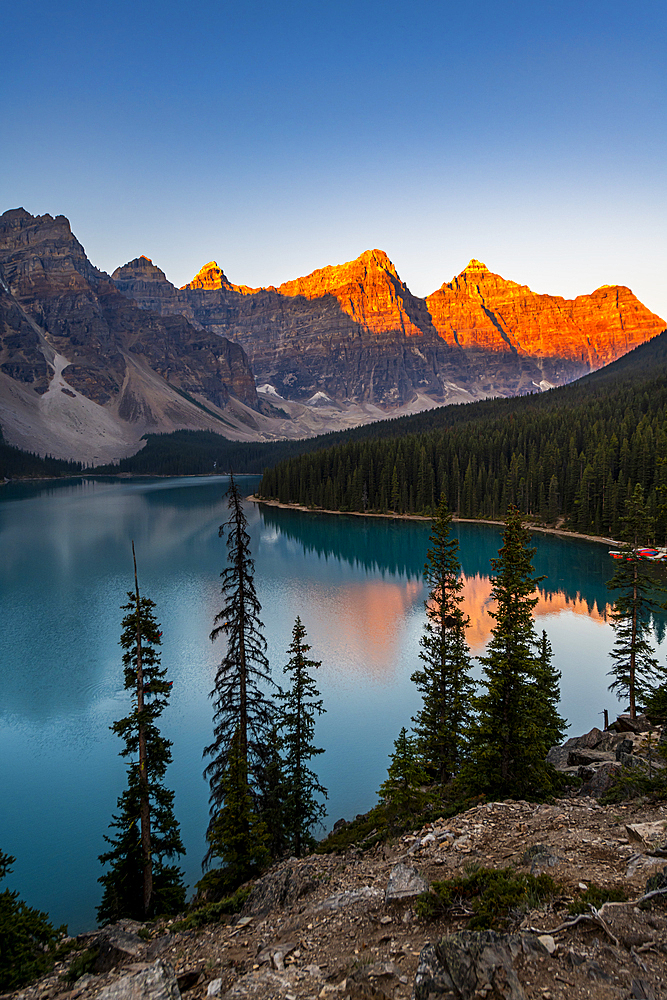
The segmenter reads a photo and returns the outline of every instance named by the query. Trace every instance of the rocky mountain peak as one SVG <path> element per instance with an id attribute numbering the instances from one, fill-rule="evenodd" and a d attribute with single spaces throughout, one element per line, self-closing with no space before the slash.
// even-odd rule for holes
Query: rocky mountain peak
<path id="1" fill-rule="evenodd" d="M 167 282 L 166 274 L 158 267 L 154 265 L 151 259 L 142 255 L 117 268 L 112 275 L 113 280 L 117 283 L 130 280 Z"/>
<path id="2" fill-rule="evenodd" d="M 319 269 L 304 277 L 283 283 L 276 289 L 281 295 L 300 296 L 310 300 L 330 295 L 336 298 L 342 310 L 366 331 L 377 334 L 397 332 L 410 336 L 422 336 L 431 323 L 422 301 L 415 298 L 400 278 L 392 262 L 383 251 L 375 249 L 366 251 L 354 260 L 340 265 L 332 265 Z"/>
<path id="3" fill-rule="evenodd" d="M 222 270 L 218 265 L 216 261 L 210 261 L 201 268 L 189 284 L 182 286 L 182 290 L 190 290 L 201 289 L 210 291 L 223 288 L 228 289 L 233 289 L 231 284 Z"/>

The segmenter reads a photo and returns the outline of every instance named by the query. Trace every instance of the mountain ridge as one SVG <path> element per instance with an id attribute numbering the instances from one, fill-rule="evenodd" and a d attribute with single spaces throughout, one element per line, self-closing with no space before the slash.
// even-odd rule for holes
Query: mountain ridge
<path id="1" fill-rule="evenodd" d="M 163 310 L 187 309 L 194 321 L 243 345 L 259 383 L 283 398 L 305 401 L 320 393 L 338 402 L 374 403 L 385 409 L 402 405 L 421 394 L 438 403 L 469 401 L 493 395 L 515 395 L 568 382 L 608 363 L 661 331 L 666 324 L 623 286 L 607 285 L 572 300 L 540 293 L 494 273 L 474 257 L 460 274 L 423 299 L 412 294 L 385 252 L 374 248 L 341 265 L 329 265 L 282 284 L 255 289 L 230 283 L 216 261 L 203 266 L 194 280 L 178 290 L 164 288 Z M 121 288 L 141 305 L 149 302 L 139 283 L 131 284 L 126 265 L 113 273 Z"/>
<path id="2" fill-rule="evenodd" d="M 181 429 L 220 430 L 235 441 L 306 437 L 449 403 L 523 394 L 572 381 L 660 332 L 665 324 L 623 286 L 605 286 L 573 300 L 533 293 L 528 287 L 502 278 L 474 258 L 457 277 L 423 299 L 413 295 L 384 250 L 367 250 L 352 262 L 324 267 L 275 287 L 257 288 L 233 284 L 214 260 L 207 263 L 189 284 L 177 289 L 150 257 L 137 257 L 108 275 L 91 264 L 65 216 L 33 216 L 20 207 L 0 216 L 0 423 L 9 444 L 59 458 L 98 462 L 117 459 L 140 448 L 142 434 Z"/>

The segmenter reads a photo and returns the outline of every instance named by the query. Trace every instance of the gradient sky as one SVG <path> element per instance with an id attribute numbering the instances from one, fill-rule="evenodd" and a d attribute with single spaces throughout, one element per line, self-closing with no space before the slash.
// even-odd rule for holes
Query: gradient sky
<path id="1" fill-rule="evenodd" d="M 276 284 L 378 247 L 386 251 L 415 295 L 426 295 L 461 271 L 471 257 L 535 290 L 572 297 L 607 283 L 627 284 L 648 307 L 667 319 L 667 8 L 663 2 L 477 0 L 471 3 L 430 0 L 407 3 L 335 0 L 329 3 L 242 0 L 195 5 L 179 2 L 7 1 L 0 3 L 3 45 L 0 103 L 4 152 L 0 169 L 0 212 L 21 205 L 34 214 L 65 214 L 94 264 L 107 271 L 145 253 L 179 286 L 189 280 L 203 264 L 214 258 L 234 283 Z"/>

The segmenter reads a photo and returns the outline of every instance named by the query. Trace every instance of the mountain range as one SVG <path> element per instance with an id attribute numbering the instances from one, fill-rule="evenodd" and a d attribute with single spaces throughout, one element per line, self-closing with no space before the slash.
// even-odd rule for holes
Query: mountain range
<path id="1" fill-rule="evenodd" d="M 64 216 L 33 216 L 21 208 L 0 216 L 0 424 L 5 440 L 25 449 L 93 463 L 112 460 L 136 451 L 145 432 L 184 428 L 214 430 L 232 439 L 257 440 L 306 436 L 451 402 L 521 394 L 564 384 L 605 365 L 662 331 L 666 324 L 623 286 L 606 286 L 571 300 L 540 293 L 495 274 L 477 260 L 426 298 L 414 297 L 383 250 L 369 250 L 350 263 L 322 268 L 276 287 L 256 288 L 232 284 L 215 262 L 208 263 L 184 288 L 176 288 L 148 257 L 138 257 L 108 275 L 92 266 Z"/>

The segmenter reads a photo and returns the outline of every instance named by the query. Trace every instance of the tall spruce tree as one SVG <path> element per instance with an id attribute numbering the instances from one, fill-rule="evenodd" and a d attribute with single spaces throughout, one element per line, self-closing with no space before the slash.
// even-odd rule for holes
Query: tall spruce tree
<path id="1" fill-rule="evenodd" d="M 656 583 L 646 571 L 639 549 L 649 536 L 651 525 L 642 486 L 637 484 L 626 505 L 626 514 L 621 520 L 624 541 L 614 575 L 607 585 L 610 590 L 616 592 L 611 619 L 616 638 L 611 655 L 614 665 L 609 673 L 614 679 L 610 686 L 620 699 L 628 698 L 631 719 L 636 717 L 637 700 L 646 701 L 667 679 L 667 670 L 659 665 L 649 638 L 651 631 L 651 615 L 659 607 L 655 599 Z"/>
<path id="2" fill-rule="evenodd" d="M 131 759 L 127 772 L 127 787 L 118 799 L 118 814 L 114 816 L 109 828 L 116 831 L 114 836 L 104 838 L 112 847 L 100 856 L 100 861 L 111 868 L 98 880 L 104 887 L 102 902 L 97 909 L 98 921 L 106 923 L 125 917 L 142 920 L 157 913 L 174 913 L 186 903 L 182 872 L 177 865 L 164 862 L 185 853 L 173 808 L 174 793 L 164 788 L 163 781 L 170 760 L 172 743 L 160 734 L 156 723 L 167 705 L 171 690 L 160 658 L 161 632 L 154 615 L 155 602 L 140 595 L 133 542 L 135 590 L 128 593 L 129 603 L 122 607 L 126 614 L 122 621 L 121 645 L 123 649 L 124 687 L 134 695 L 131 714 L 111 725 L 112 731 L 125 742 L 121 756 Z"/>
<path id="3" fill-rule="evenodd" d="M 557 697 L 557 678 L 552 678 L 547 692 L 543 691 L 540 682 L 547 669 L 540 662 L 531 612 L 538 600 L 533 595 L 538 582 L 531 562 L 535 549 L 529 547 L 530 534 L 523 526 L 522 515 L 517 508 L 511 506 L 507 516 L 502 546 L 497 559 L 492 559 L 492 596 L 496 602 L 496 609 L 490 612 L 495 622 L 486 654 L 480 658 L 483 668 L 482 693 L 473 699 L 476 716 L 470 731 L 469 755 L 465 769 L 466 784 L 471 791 L 494 797 L 536 798 L 546 795 L 553 789 L 556 776 L 554 769 L 544 761 L 551 739 L 559 724 L 553 717 Z"/>
<path id="4" fill-rule="evenodd" d="M 254 563 L 250 553 L 250 538 L 239 492 L 231 475 L 227 499 L 230 517 L 219 529 L 219 537 L 226 537 L 228 564 L 221 574 L 223 603 L 210 636 L 213 642 L 223 634 L 228 645 L 217 672 L 211 696 L 214 706 L 214 740 L 203 752 L 212 759 L 203 772 L 210 782 L 210 820 L 207 834 L 208 848 L 203 865 L 206 869 L 217 858 L 222 864 L 207 884 L 226 892 L 259 872 L 268 855 L 256 846 L 266 841 L 259 811 L 262 777 L 266 772 L 267 738 L 271 728 L 273 705 L 265 692 L 272 684 L 260 617 L 261 607 L 254 585 Z"/>
<path id="5" fill-rule="evenodd" d="M 470 621 L 461 608 L 463 583 L 461 579 L 457 539 L 450 537 L 452 516 L 442 495 L 431 533 L 423 575 L 430 590 L 425 605 L 427 619 L 420 644 L 423 667 L 413 673 L 411 678 L 423 695 L 423 706 L 414 719 L 417 744 L 423 765 L 429 775 L 444 784 L 458 772 L 465 750 L 465 734 L 470 715 L 470 700 L 474 690 L 474 683 L 470 677 L 471 663 L 465 632 Z"/>
<path id="6" fill-rule="evenodd" d="M 280 693 L 282 739 L 284 754 L 283 780 L 284 784 L 284 819 L 287 842 L 292 853 L 298 858 L 313 848 L 316 842 L 312 834 L 313 827 L 322 820 L 326 812 L 324 804 L 318 800 L 318 795 L 326 798 L 327 792 L 308 763 L 314 756 L 324 753 L 323 749 L 314 747 L 315 716 L 325 712 L 312 672 L 322 664 L 306 656 L 311 648 L 306 642 L 306 630 L 298 616 L 292 631 L 292 642 L 287 652 L 290 658 L 284 669 L 290 680 L 289 687 Z"/>

